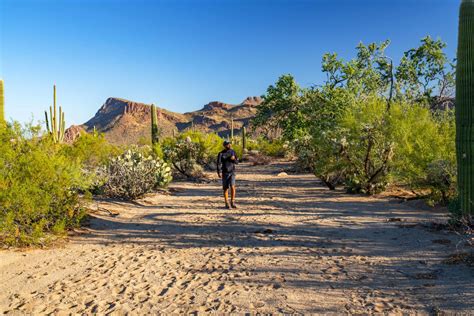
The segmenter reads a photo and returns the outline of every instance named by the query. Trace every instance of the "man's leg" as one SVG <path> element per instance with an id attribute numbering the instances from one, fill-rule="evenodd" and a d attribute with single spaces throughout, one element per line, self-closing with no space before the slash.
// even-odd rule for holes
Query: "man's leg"
<path id="1" fill-rule="evenodd" d="M 228 189 L 224 189 L 224 198 L 226 207 L 229 205 L 228 200 L 228 191 L 229 191 Z"/>
<path id="2" fill-rule="evenodd" d="M 233 208 L 237 208 L 235 204 L 236 187 L 235 174 L 232 174 L 230 181 L 231 195 L 231 207 Z"/>
<path id="3" fill-rule="evenodd" d="M 235 184 L 230 187 L 231 189 L 231 206 L 232 208 L 236 208 L 236 206 L 234 202 L 235 200 L 236 191 L 236 187 Z"/>

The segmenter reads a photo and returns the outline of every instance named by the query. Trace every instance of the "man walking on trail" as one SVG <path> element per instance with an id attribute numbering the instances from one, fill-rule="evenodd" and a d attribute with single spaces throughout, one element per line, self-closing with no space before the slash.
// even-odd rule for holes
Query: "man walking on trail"
<path id="1" fill-rule="evenodd" d="M 224 190 L 225 207 L 228 209 L 233 208 L 237 208 L 235 204 L 235 195 L 236 191 L 235 182 L 235 165 L 239 162 L 235 152 L 231 147 L 231 143 L 225 140 L 223 144 L 224 148 L 218 155 L 217 160 L 217 172 L 219 177 L 222 178 L 223 192 Z M 228 200 L 228 193 L 230 187 L 231 193 L 231 201 L 230 206 Z"/>

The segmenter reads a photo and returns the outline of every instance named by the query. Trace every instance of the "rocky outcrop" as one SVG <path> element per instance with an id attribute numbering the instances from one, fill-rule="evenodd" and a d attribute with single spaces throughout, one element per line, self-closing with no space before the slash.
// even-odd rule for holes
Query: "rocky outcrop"
<path id="1" fill-rule="evenodd" d="M 86 132 L 83 126 L 73 125 L 67 129 L 66 130 L 64 134 L 64 142 L 69 143 L 73 142 L 76 138 L 80 136 L 82 132 L 83 133 Z"/>
<path id="2" fill-rule="evenodd" d="M 256 106 L 260 105 L 263 101 L 262 97 L 256 96 L 252 97 L 247 97 L 241 104 L 241 105 L 248 106 Z"/>

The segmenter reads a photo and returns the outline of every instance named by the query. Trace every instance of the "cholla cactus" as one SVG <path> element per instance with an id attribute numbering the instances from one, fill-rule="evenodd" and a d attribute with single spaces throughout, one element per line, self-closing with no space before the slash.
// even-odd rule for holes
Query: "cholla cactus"
<path id="1" fill-rule="evenodd" d="M 127 150 L 125 153 L 111 160 L 107 168 L 107 181 L 104 186 L 104 191 L 106 195 L 119 198 L 130 200 L 138 198 L 158 187 L 164 187 L 172 180 L 171 169 L 164 161 L 154 159 L 150 156 L 146 157 L 141 153 L 135 150 Z"/>

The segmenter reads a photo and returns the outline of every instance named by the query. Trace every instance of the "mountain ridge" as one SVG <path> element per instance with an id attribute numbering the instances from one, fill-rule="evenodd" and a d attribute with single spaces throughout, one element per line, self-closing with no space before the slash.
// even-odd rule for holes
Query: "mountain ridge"
<path id="1" fill-rule="evenodd" d="M 151 104 L 142 103 L 116 97 L 109 97 L 90 120 L 80 125 L 74 125 L 67 129 L 65 139 L 70 142 L 77 138 L 83 132 L 91 132 L 96 131 L 104 133 L 106 139 L 115 144 L 136 144 L 150 141 Z M 161 136 L 169 136 L 192 128 L 204 132 L 214 132 L 225 138 L 231 133 L 231 118 L 234 118 L 234 130 L 235 134 L 243 126 L 248 126 L 251 120 L 255 115 L 258 107 L 262 102 L 262 98 L 257 96 L 248 97 L 238 104 L 233 104 L 216 101 L 211 101 L 198 110 L 184 113 L 173 112 L 161 107 L 157 107 L 158 124 L 161 132 Z"/>

